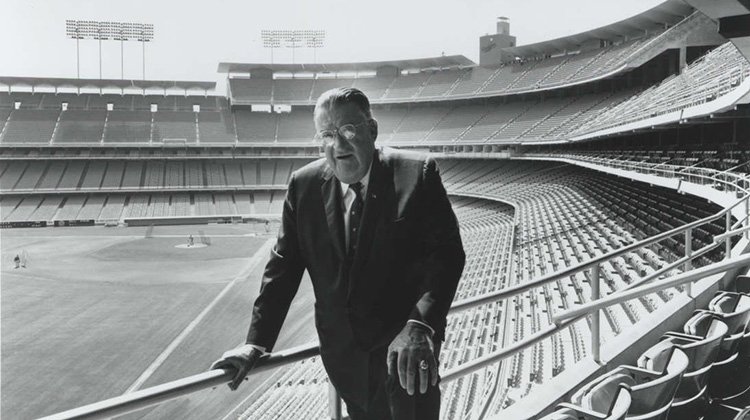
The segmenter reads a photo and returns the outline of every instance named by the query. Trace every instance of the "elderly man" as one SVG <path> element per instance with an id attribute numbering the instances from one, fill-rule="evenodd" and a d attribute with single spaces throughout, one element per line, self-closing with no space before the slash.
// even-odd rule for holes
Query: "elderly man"
<path id="1" fill-rule="evenodd" d="M 363 92 L 353 88 L 339 88 L 326 92 L 318 99 L 314 112 L 317 139 L 325 150 L 325 157 L 295 171 L 290 180 L 277 241 L 266 267 L 259 296 L 255 302 L 246 345 L 227 352 L 212 368 L 235 368 L 237 372 L 229 387 L 235 389 L 263 353 L 272 350 L 305 269 L 309 273 L 315 294 L 315 318 L 322 360 L 331 382 L 344 400 L 351 419 L 438 419 L 440 403 L 438 356 L 446 325 L 446 319 L 465 261 L 458 225 L 434 161 L 421 154 L 374 147 L 379 127 L 371 113 L 369 101 Z"/>

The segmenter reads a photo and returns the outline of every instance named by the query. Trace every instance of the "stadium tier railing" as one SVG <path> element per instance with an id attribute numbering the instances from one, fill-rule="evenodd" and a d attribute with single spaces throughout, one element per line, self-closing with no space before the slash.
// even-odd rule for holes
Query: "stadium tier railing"
<path id="1" fill-rule="evenodd" d="M 698 26 L 708 24 L 714 24 L 713 21 L 701 12 L 697 10 L 690 15 L 667 30 L 654 37 L 626 57 L 623 62 L 630 65 L 636 63 L 639 65 L 654 57 L 657 53 L 662 51 L 666 46 L 686 36 Z"/>
<path id="2" fill-rule="evenodd" d="M 736 193 L 740 196 L 747 193 L 750 189 L 750 176 L 746 174 L 725 170 L 677 165 L 662 163 L 641 162 L 583 155 L 573 153 L 569 154 L 549 153 L 525 153 L 526 157 L 564 158 L 587 162 L 608 167 L 668 178 L 678 178 L 688 182 L 711 186 L 717 189 Z"/>
<path id="3" fill-rule="evenodd" d="M 739 184 L 735 191 L 743 194 L 742 198 L 715 214 L 612 251 L 600 256 L 522 284 L 504 288 L 491 293 L 454 302 L 450 310 L 452 313 L 511 298 L 541 286 L 589 270 L 591 275 L 591 301 L 552 316 L 555 323 L 501 349 L 484 355 L 443 372 L 440 380 L 444 383 L 452 381 L 512 356 L 567 328 L 574 323 L 588 316 L 592 322 L 591 342 L 593 359 L 600 363 L 600 309 L 619 304 L 658 291 L 685 285 L 687 297 L 693 298 L 691 284 L 712 275 L 750 265 L 750 254 L 732 255 L 733 238 L 750 240 L 750 191 Z M 131 412 L 201 390 L 227 383 L 233 376 L 234 371 L 217 369 L 48 416 L 43 420 L 84 419 L 102 419 Z M 600 265 L 625 254 L 654 244 L 677 235 L 683 235 L 685 239 L 685 256 L 653 273 L 632 283 L 626 288 L 603 298 L 600 293 Z M 318 343 L 304 345 L 275 352 L 263 358 L 249 374 L 255 374 L 319 355 Z M 725 233 L 714 236 L 713 242 L 696 251 L 692 249 L 693 230 L 722 218 L 725 222 Z M 692 268 L 692 261 L 721 246 L 725 248 L 725 260 L 696 269 Z M 341 405 L 337 396 L 332 395 L 329 401 L 331 418 L 341 419 Z M 743 209 L 745 216 L 731 223 L 734 208 Z M 684 269 L 683 273 L 667 278 L 659 278 L 682 265 Z"/>

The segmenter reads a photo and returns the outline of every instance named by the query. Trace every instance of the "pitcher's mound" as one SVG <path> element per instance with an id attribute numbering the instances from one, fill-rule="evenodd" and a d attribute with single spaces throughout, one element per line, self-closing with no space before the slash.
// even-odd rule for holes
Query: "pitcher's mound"
<path id="1" fill-rule="evenodd" d="M 181 244 L 175 245 L 175 248 L 188 249 L 192 249 L 203 248 L 207 247 L 207 245 L 202 243 L 198 243 L 191 245 L 185 244 Z"/>

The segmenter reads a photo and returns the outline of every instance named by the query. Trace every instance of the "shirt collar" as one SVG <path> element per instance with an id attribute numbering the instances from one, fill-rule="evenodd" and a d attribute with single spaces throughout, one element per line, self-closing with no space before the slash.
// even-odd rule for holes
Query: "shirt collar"
<path id="1" fill-rule="evenodd" d="M 365 197 L 368 187 L 370 174 L 372 167 L 372 160 L 370 164 L 366 173 L 363 178 L 358 181 L 362 184 L 362 192 L 361 190 L 362 197 Z M 341 190 L 342 194 L 342 197 L 346 195 L 350 184 L 347 184 L 340 181 Z"/>

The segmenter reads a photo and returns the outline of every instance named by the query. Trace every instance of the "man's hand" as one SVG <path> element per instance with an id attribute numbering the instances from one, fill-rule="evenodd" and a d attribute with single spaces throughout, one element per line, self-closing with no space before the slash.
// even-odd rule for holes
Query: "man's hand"
<path id="1" fill-rule="evenodd" d="M 232 380 L 228 385 L 231 390 L 236 390 L 248 373 L 254 366 L 259 358 L 263 355 L 262 351 L 249 345 L 242 346 L 225 352 L 220 359 L 216 361 L 211 365 L 210 369 L 235 369 L 236 373 Z"/>
<path id="2" fill-rule="evenodd" d="M 407 323 L 400 333 L 395 337 L 388 349 L 387 363 L 389 375 L 398 375 L 401 387 L 405 389 L 409 395 L 414 395 L 418 376 L 419 386 L 419 391 L 423 394 L 427 392 L 428 382 L 433 386 L 437 384 L 438 370 L 434 354 L 434 346 L 428 329 L 415 323 Z"/>

